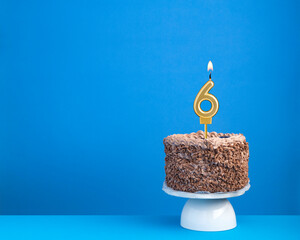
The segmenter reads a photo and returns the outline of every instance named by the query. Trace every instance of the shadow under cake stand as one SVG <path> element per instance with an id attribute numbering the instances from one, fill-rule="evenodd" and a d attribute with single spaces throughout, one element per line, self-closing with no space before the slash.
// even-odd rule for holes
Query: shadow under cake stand
<path id="1" fill-rule="evenodd" d="M 190 198 L 185 204 L 181 214 L 181 226 L 187 229 L 199 231 L 221 231 L 233 229 L 237 226 L 235 212 L 231 204 L 227 199 L 228 198 L 237 197 L 243 195 L 250 187 L 249 183 L 243 188 L 237 191 L 231 192 L 221 193 L 213 193 L 201 192 L 193 193 L 173 190 L 173 189 L 168 187 L 164 181 L 162 190 L 166 193 L 173 196 L 185 198 Z"/>

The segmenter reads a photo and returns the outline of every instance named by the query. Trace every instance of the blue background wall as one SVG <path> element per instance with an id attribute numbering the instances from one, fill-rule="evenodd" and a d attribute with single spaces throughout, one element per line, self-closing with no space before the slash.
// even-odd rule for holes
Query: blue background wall
<path id="1" fill-rule="evenodd" d="M 206 68 L 208 61 L 212 59 L 214 66 L 213 79 L 215 83 L 212 93 L 219 98 L 220 109 L 208 131 L 244 133 L 250 145 L 250 174 L 252 189 L 243 196 L 232 200 L 238 214 L 300 214 L 299 139 L 299 40 L 299 4 L 294 1 L 99 1 L 1 1 L 0 5 L 0 135 L 0 213 L 5 214 L 179 214 L 185 200 L 168 196 L 161 191 L 164 175 L 164 157 L 163 138 L 174 133 L 187 133 L 203 129 L 193 111 L 193 101 L 199 89 L 208 79 Z"/>

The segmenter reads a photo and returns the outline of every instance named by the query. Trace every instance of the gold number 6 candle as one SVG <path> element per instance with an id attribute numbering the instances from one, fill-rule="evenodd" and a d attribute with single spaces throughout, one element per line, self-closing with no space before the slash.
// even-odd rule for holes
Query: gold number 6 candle
<path id="1" fill-rule="evenodd" d="M 218 111 L 219 107 L 219 103 L 217 99 L 214 95 L 210 94 L 209 91 L 213 88 L 214 84 L 214 83 L 211 79 L 211 73 L 209 76 L 209 81 L 201 88 L 196 97 L 194 103 L 194 110 L 196 114 L 200 117 L 200 124 L 204 124 L 205 126 L 205 138 L 207 138 L 207 124 L 212 124 L 212 118 Z M 201 108 L 201 102 L 206 100 L 211 103 L 211 109 L 207 111 L 203 111 Z M 207 69 L 209 71 L 213 71 L 213 66 L 211 61 L 209 61 Z"/>

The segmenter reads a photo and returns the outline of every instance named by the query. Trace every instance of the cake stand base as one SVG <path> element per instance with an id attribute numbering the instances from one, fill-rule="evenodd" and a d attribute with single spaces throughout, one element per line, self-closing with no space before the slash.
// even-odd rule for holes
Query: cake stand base
<path id="1" fill-rule="evenodd" d="M 233 207 L 227 199 L 189 199 L 186 203 L 182 211 L 181 216 L 181 226 L 187 229 L 199 231 L 221 231 L 233 229 L 237 226 L 235 213 Z"/>
<path id="2" fill-rule="evenodd" d="M 250 187 L 250 182 L 243 188 L 239 190 L 231 192 L 218 192 L 214 193 L 204 192 L 198 192 L 194 193 L 175 190 L 167 186 L 168 185 L 164 182 L 162 190 L 166 193 L 170 195 L 178 197 L 189 198 L 184 207 L 181 214 L 181 226 L 187 229 L 199 231 L 221 231 L 233 229 L 237 226 L 236 219 L 235 211 L 230 203 L 226 198 L 237 197 L 243 195 Z"/>

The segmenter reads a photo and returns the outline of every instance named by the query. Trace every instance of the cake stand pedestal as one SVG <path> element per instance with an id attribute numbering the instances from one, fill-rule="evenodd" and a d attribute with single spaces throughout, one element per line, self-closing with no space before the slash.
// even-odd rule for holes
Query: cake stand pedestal
<path id="1" fill-rule="evenodd" d="M 221 231 L 233 229 L 237 226 L 235 212 L 231 204 L 227 199 L 228 198 L 240 196 L 244 194 L 250 187 L 249 183 L 242 189 L 237 191 L 224 193 L 212 193 L 202 192 L 192 193 L 173 190 L 173 189 L 168 187 L 164 181 L 163 187 L 163 191 L 170 195 L 178 197 L 189 198 L 184 207 L 181 214 L 181 226 L 184 228 L 197 231 Z"/>

